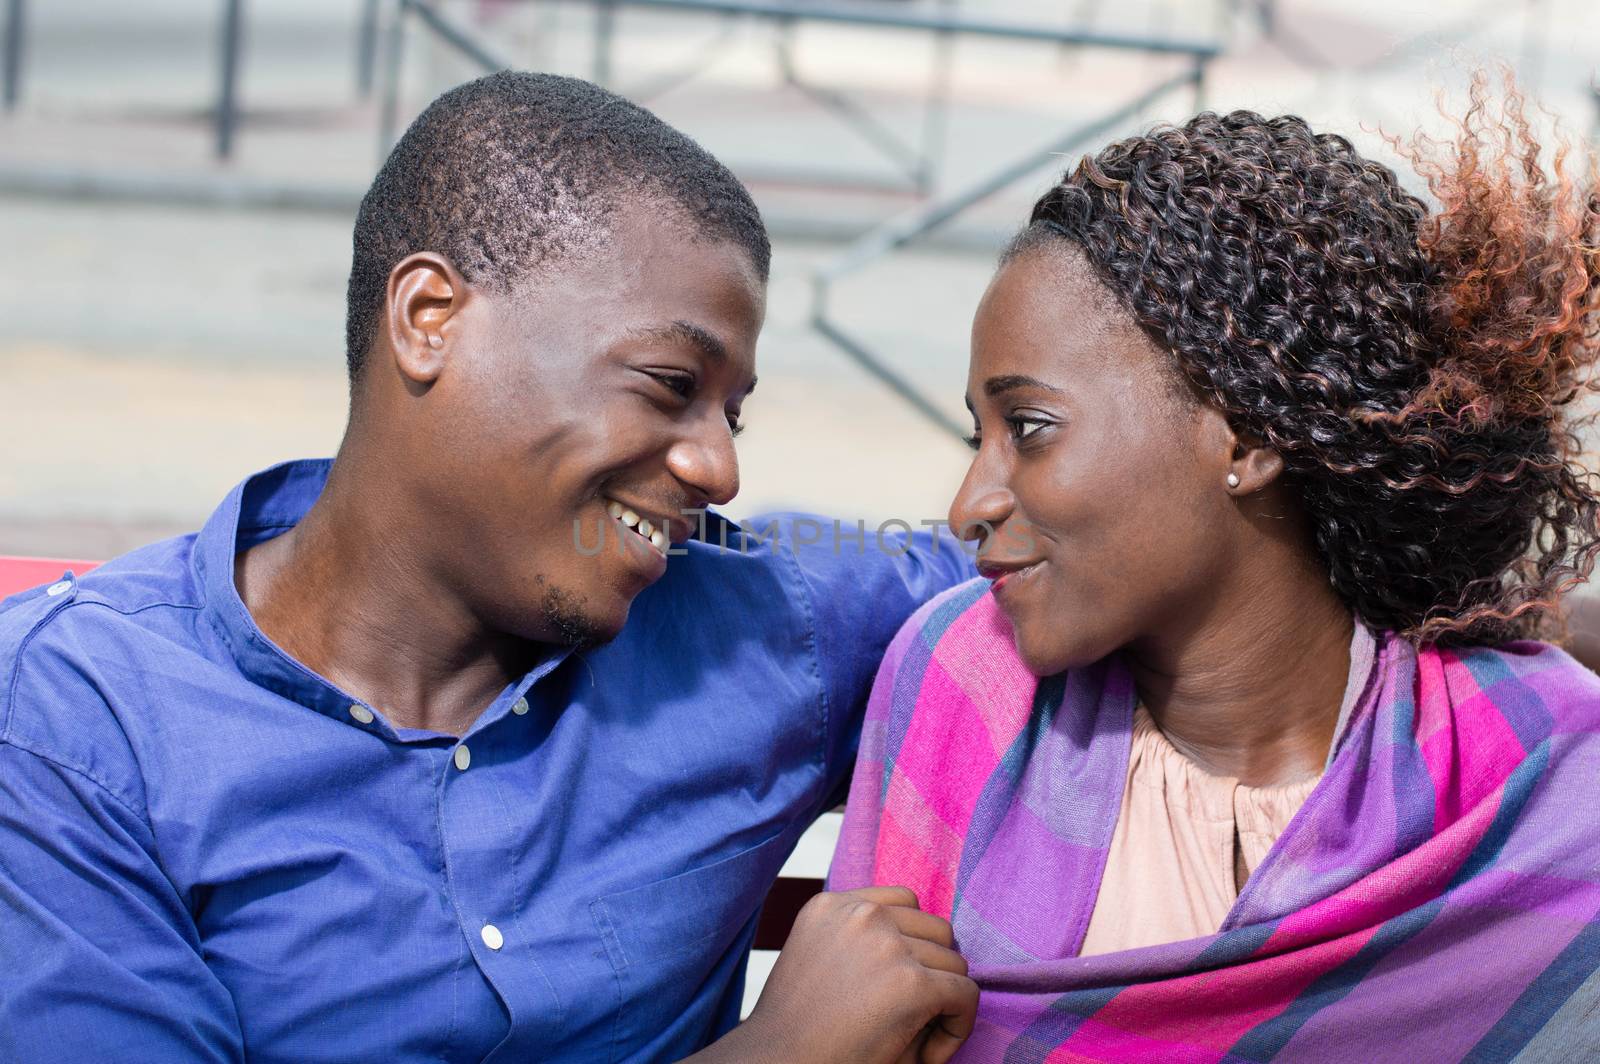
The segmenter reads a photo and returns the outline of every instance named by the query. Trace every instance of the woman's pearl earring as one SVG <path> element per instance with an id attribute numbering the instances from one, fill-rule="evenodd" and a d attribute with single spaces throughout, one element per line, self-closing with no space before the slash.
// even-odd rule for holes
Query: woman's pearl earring
<path id="1" fill-rule="evenodd" d="M 1234 488 L 1238 488 L 1241 482 L 1237 474 L 1230 472 L 1226 478 L 1227 485 L 1230 489 Z"/>

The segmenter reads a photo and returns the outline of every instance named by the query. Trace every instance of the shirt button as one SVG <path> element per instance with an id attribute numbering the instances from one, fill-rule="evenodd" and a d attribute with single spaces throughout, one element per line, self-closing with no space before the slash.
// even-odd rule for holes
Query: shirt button
<path id="1" fill-rule="evenodd" d="M 481 937 L 486 946 L 492 950 L 500 950 L 504 943 L 503 935 L 494 924 L 485 924 L 481 931 Z"/>
<path id="2" fill-rule="evenodd" d="M 519 697 L 514 703 L 512 707 L 512 712 L 517 715 L 525 715 L 529 710 L 529 703 L 525 697 Z"/>
<path id="3" fill-rule="evenodd" d="M 67 592 L 72 586 L 70 581 L 63 580 L 49 586 L 46 590 L 47 596 L 55 597 Z"/>
<path id="4" fill-rule="evenodd" d="M 464 771 L 469 767 L 471 759 L 470 750 L 464 743 L 456 747 L 454 752 L 453 759 L 455 767 L 460 771 Z"/>
<path id="5" fill-rule="evenodd" d="M 374 715 L 366 706 L 359 704 L 352 704 L 348 709 L 349 715 L 358 722 L 364 725 L 373 723 Z"/>

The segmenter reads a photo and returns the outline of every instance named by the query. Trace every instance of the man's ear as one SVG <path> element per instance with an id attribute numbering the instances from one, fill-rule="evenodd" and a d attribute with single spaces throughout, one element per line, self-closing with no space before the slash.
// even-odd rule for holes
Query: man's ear
<path id="1" fill-rule="evenodd" d="M 400 261 L 390 272 L 386 293 L 388 338 L 396 369 L 410 387 L 425 389 L 435 382 L 448 361 L 452 340 L 458 331 L 456 318 L 468 297 L 467 284 L 447 258 L 433 252 L 418 252 Z"/>

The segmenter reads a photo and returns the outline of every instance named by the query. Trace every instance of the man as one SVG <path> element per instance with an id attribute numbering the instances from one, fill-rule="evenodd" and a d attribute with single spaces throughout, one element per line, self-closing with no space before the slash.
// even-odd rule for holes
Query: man
<path id="1" fill-rule="evenodd" d="M 894 890 L 829 898 L 805 911 L 753 1017 L 736 1027 L 754 913 L 798 835 L 847 780 L 866 690 L 884 644 L 919 602 L 971 573 L 953 542 L 834 543 L 811 527 L 783 523 L 755 538 L 705 508 L 729 502 L 739 486 L 733 444 L 764 312 L 769 243 L 743 186 L 700 148 L 641 109 L 581 81 L 504 72 L 446 93 L 408 130 L 360 206 L 349 292 L 350 424 L 336 460 L 276 466 L 239 485 L 198 534 L 135 551 L 91 574 L 13 599 L 0 624 L 0 1059 L 22 1061 L 636 1061 L 887 1060 L 909 1051 L 945 1060 L 969 1026 L 977 995 L 944 925 Z"/>

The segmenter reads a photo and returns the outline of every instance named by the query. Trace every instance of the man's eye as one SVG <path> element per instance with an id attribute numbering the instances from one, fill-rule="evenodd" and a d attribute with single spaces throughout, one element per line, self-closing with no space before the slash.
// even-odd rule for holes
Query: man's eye
<path id="1" fill-rule="evenodd" d="M 687 398 L 693 393 L 695 386 L 695 379 L 691 374 L 671 373 L 651 373 L 652 377 L 680 397 Z"/>

